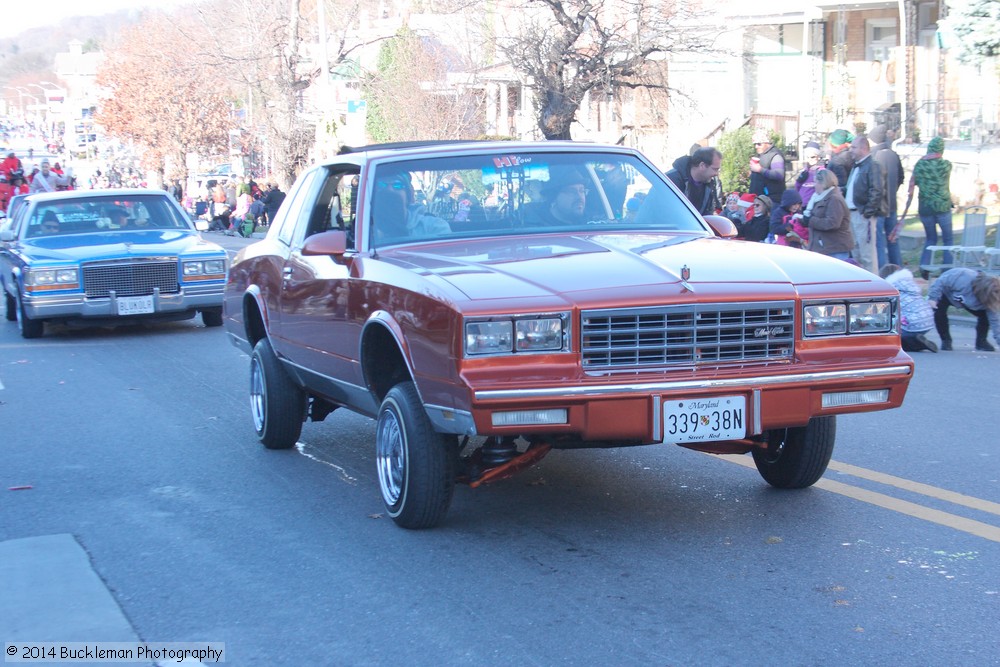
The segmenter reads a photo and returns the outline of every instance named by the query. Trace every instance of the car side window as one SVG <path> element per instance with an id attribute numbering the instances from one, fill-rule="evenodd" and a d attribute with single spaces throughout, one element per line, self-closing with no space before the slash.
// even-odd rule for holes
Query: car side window
<path id="1" fill-rule="evenodd" d="M 294 187 L 290 195 L 291 200 L 287 207 L 279 217 L 278 223 L 280 226 L 277 231 L 277 238 L 286 245 L 291 246 L 297 228 L 304 223 L 308 223 L 308 217 L 301 221 L 303 210 L 307 202 L 312 201 L 312 186 L 316 181 L 318 170 L 312 170 L 301 177 Z"/>
<path id="2" fill-rule="evenodd" d="M 325 169 L 326 177 L 315 200 L 302 236 L 294 236 L 294 242 L 299 243 L 309 236 L 319 233 L 336 229 L 347 229 L 342 207 L 344 189 L 349 187 L 350 180 L 358 171 L 358 167 L 354 165 L 334 165 Z"/>

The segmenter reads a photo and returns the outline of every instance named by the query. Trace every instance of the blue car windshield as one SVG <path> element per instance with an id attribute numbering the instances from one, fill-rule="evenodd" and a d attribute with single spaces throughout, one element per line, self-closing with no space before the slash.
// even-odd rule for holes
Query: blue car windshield
<path id="1" fill-rule="evenodd" d="M 191 229 L 191 224 L 169 201 L 165 195 L 138 195 L 131 196 L 113 196 L 44 201 L 37 204 L 24 224 L 21 236 L 25 238 L 125 231 Z"/>
<path id="2" fill-rule="evenodd" d="M 703 222 L 667 184 L 664 176 L 632 154 L 608 152 L 567 152 L 521 150 L 503 154 L 458 155 L 379 163 L 374 169 L 369 219 L 370 241 L 374 246 L 465 238 L 548 233 L 614 231 L 673 231 L 708 232 Z"/>

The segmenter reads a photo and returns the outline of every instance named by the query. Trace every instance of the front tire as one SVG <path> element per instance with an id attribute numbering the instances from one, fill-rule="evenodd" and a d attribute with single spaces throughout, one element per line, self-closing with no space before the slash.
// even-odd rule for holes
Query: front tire
<path id="1" fill-rule="evenodd" d="M 23 304 L 19 296 L 16 305 L 16 317 L 18 324 L 19 330 L 23 338 L 28 339 L 41 338 L 44 331 L 44 325 L 42 320 L 31 319 L 26 315 Z"/>
<path id="2" fill-rule="evenodd" d="M 836 436 L 836 422 L 834 416 L 813 417 L 806 426 L 783 429 L 776 429 L 769 432 L 767 449 L 754 449 L 752 455 L 758 471 L 765 481 L 775 487 L 792 489 L 809 487 L 821 478 L 825 471 L 831 458 Z"/>
<path id="3" fill-rule="evenodd" d="M 13 322 L 17 320 L 17 302 L 10 294 L 5 292 L 5 316 L 7 321 Z"/>
<path id="4" fill-rule="evenodd" d="M 430 528 L 440 523 L 447 512 L 454 490 L 457 453 L 454 444 L 449 438 L 434 431 L 421 403 L 414 384 L 408 381 L 396 385 L 388 392 L 379 409 L 376 431 L 376 463 L 381 493 L 387 513 L 401 527 L 411 529 Z"/>
<path id="5" fill-rule="evenodd" d="M 215 327 L 222 326 L 223 322 L 223 317 L 221 308 L 218 309 L 202 310 L 201 313 L 202 320 L 205 327 Z"/>
<path id="6" fill-rule="evenodd" d="M 306 396 L 302 388 L 295 384 L 277 358 L 267 338 L 263 338 L 256 345 L 251 356 L 250 375 L 250 401 L 255 430 L 262 444 L 269 449 L 288 449 L 295 445 L 300 435 L 305 416 Z"/>

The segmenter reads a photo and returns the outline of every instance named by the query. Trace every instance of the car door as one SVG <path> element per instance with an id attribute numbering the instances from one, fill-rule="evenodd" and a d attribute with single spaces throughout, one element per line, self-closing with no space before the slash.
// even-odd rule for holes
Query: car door
<path id="1" fill-rule="evenodd" d="M 329 256 L 308 256 L 301 253 L 303 244 L 313 235 L 343 227 L 341 193 L 358 169 L 356 165 L 334 165 L 323 170 L 321 183 L 313 188 L 314 195 L 298 212 L 291 247 L 282 272 L 281 303 L 280 313 L 282 334 L 288 346 L 288 357 L 299 366 L 310 371 L 312 376 L 308 381 L 317 390 L 341 403 L 354 403 L 363 392 L 358 356 L 360 330 L 363 322 L 350 317 L 352 290 L 359 290 L 359 281 L 351 272 L 352 263 L 339 263 Z"/>
<path id="2" fill-rule="evenodd" d="M 5 218 L 0 226 L 0 231 L 8 232 L 3 237 L 13 237 L 9 240 L 0 240 L 0 286 L 13 295 L 17 289 L 17 285 L 13 277 L 15 270 L 15 266 L 20 266 L 20 261 L 17 256 L 16 252 L 20 221 L 24 218 L 25 207 L 21 205 L 11 217 Z"/>

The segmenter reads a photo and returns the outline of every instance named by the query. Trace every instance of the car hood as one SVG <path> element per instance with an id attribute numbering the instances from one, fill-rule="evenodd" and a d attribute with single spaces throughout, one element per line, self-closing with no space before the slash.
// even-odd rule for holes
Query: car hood
<path id="1" fill-rule="evenodd" d="M 169 256 L 188 254 L 223 253 L 222 249 L 215 244 L 202 239 L 198 233 L 185 230 L 112 231 L 74 235 L 31 238 L 20 242 L 21 253 L 32 260 L 45 261 L 85 261 L 94 259 L 123 258 L 154 255 Z"/>
<path id="2" fill-rule="evenodd" d="M 408 265 L 436 282 L 456 290 L 470 300 L 502 298 L 525 299 L 562 295 L 567 303 L 579 302 L 578 293 L 600 291 L 610 294 L 619 289 L 634 290 L 646 285 L 662 290 L 664 285 L 677 285 L 677 291 L 731 292 L 737 284 L 740 292 L 768 293 L 777 296 L 790 293 L 796 285 L 853 282 L 869 283 L 877 277 L 853 265 L 801 249 L 694 235 L 665 234 L 599 234 L 489 239 L 408 249 L 402 248 L 383 253 L 382 259 Z"/>

